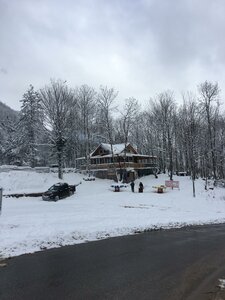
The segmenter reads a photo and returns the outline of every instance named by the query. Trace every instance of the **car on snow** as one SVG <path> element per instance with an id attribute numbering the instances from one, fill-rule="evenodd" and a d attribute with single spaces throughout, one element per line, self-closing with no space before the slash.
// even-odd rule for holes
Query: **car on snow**
<path id="1" fill-rule="evenodd" d="M 70 185 L 67 183 L 57 183 L 52 186 L 45 192 L 42 195 L 42 199 L 45 201 L 58 201 L 59 199 L 67 197 L 73 194 L 76 190 L 76 186 L 74 185 Z"/>

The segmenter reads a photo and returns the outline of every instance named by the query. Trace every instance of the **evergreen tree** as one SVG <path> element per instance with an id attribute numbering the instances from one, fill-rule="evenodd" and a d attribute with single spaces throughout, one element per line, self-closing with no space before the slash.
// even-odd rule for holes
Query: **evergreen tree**
<path id="1" fill-rule="evenodd" d="M 37 164 L 37 145 L 40 140 L 40 133 L 42 129 L 43 131 L 42 112 L 39 94 L 35 91 L 33 86 L 30 85 L 29 89 L 23 96 L 21 108 L 20 117 L 18 125 L 18 136 L 20 148 L 23 152 L 25 161 L 29 163 L 32 168 Z"/>

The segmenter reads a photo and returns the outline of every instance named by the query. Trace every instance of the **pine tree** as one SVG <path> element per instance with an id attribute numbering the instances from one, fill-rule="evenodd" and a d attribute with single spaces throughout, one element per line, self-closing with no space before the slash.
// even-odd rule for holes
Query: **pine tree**
<path id="1" fill-rule="evenodd" d="M 21 108 L 20 117 L 18 125 L 18 132 L 19 144 L 21 149 L 24 153 L 24 159 L 29 163 L 31 167 L 35 166 L 37 162 L 37 144 L 40 138 L 40 132 L 43 128 L 42 115 L 42 109 L 40 103 L 40 99 L 39 94 L 35 91 L 33 86 L 30 85 L 29 89 L 23 96 Z"/>

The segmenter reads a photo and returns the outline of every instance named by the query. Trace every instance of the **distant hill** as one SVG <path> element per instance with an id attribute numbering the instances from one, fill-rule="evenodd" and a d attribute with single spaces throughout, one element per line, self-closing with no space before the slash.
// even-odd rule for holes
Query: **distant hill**
<path id="1" fill-rule="evenodd" d="M 10 139 L 10 137 L 13 132 L 13 124 L 16 124 L 19 118 L 19 112 L 16 111 L 12 109 L 8 106 L 0 101 L 0 164 L 1 162 L 1 152 L 4 152 L 4 149 L 6 144 Z"/>
<path id="2" fill-rule="evenodd" d="M 0 118 L 1 122 L 2 122 L 8 119 L 9 120 L 13 121 L 13 122 L 18 120 L 19 114 L 20 113 L 12 109 L 8 106 L 0 101 Z"/>

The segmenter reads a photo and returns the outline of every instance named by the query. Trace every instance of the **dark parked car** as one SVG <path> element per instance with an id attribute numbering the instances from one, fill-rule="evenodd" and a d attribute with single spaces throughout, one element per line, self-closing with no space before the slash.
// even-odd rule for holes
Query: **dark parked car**
<path id="1" fill-rule="evenodd" d="M 69 196 L 73 194 L 76 190 L 76 186 L 74 185 L 69 185 L 66 183 L 57 183 L 50 187 L 46 192 L 42 194 L 42 199 L 46 201 L 57 201 L 61 198 L 64 198 Z"/>

